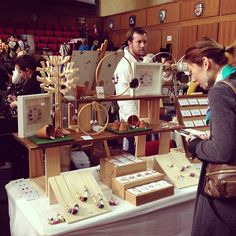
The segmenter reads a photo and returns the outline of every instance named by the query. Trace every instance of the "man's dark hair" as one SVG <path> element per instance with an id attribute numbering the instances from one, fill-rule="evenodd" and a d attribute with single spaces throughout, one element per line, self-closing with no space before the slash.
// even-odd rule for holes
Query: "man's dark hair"
<path id="1" fill-rule="evenodd" d="M 134 40 L 133 39 L 133 34 L 135 33 L 143 35 L 143 34 L 147 34 L 147 33 L 143 28 L 139 27 L 134 27 L 132 28 L 127 32 L 126 37 L 127 42 L 130 41 Z"/>
<path id="2" fill-rule="evenodd" d="M 34 57 L 35 56 L 28 55 L 30 54 L 27 54 L 20 56 L 15 59 L 15 64 L 18 65 L 20 70 L 25 71 L 27 68 L 33 71 L 35 71 L 37 66 L 36 61 Z"/>

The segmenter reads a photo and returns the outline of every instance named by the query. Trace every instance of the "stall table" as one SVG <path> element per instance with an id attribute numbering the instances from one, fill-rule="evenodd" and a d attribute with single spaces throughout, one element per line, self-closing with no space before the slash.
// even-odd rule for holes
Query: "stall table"
<path id="1" fill-rule="evenodd" d="M 112 206 L 112 211 L 104 214 L 79 221 L 71 224 L 63 223 L 55 225 L 49 225 L 47 219 L 61 212 L 58 204 L 53 205 L 49 205 L 47 196 L 42 192 L 38 198 L 34 200 L 28 201 L 22 196 L 17 188 L 15 183 L 12 181 L 6 185 L 6 189 L 8 196 L 9 206 L 10 228 L 12 236 L 24 235 L 41 236 L 63 235 L 104 236 L 109 235 L 118 236 L 122 235 L 129 236 L 137 235 L 142 236 L 150 236 L 154 235 L 167 236 L 183 236 L 190 235 L 193 215 L 195 194 L 196 194 L 196 186 L 182 189 L 175 189 L 174 195 L 158 200 L 136 207 L 121 199 L 117 198 L 120 203 L 116 206 Z M 101 188 L 108 201 L 112 196 L 111 189 L 105 185 L 98 181 L 97 167 L 85 169 L 92 172 Z"/>

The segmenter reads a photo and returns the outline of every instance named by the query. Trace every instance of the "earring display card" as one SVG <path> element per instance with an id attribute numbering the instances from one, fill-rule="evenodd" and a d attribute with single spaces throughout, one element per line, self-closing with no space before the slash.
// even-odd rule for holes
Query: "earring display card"
<path id="1" fill-rule="evenodd" d="M 51 177 L 49 179 L 49 200 L 51 204 L 58 202 L 60 206 L 67 223 L 71 223 L 102 214 L 109 212 L 111 209 L 107 200 L 95 179 L 91 173 L 87 171 L 82 171 L 80 172 L 71 172 L 63 173 L 59 176 Z M 71 213 L 70 209 L 74 209 L 77 205 L 79 206 L 76 214 Z"/>
<path id="2" fill-rule="evenodd" d="M 125 193 L 125 199 L 132 204 L 137 206 L 153 201 L 166 197 L 170 196 L 174 194 L 174 186 L 171 184 L 163 180 L 159 180 L 161 181 L 153 182 L 143 185 L 127 189 Z"/>
<path id="3" fill-rule="evenodd" d="M 106 158 L 101 158 L 100 161 L 100 178 L 101 182 L 102 182 L 111 188 L 112 184 L 112 178 L 125 175 L 130 174 L 137 172 L 144 171 L 146 170 L 146 163 L 145 161 L 130 154 L 125 153 L 120 155 L 114 156 L 110 159 Z"/>
<path id="4" fill-rule="evenodd" d="M 179 125 L 183 125 L 186 128 L 196 129 L 197 130 L 210 133 L 209 132 L 209 126 L 206 124 L 205 117 L 207 113 L 208 107 L 208 100 L 207 95 L 197 94 L 195 95 L 191 95 L 177 96 L 175 99 L 175 108 L 176 110 L 177 118 Z M 187 156 L 191 156 L 190 155 L 189 151 L 188 153 L 187 144 L 184 138 L 183 143 L 185 151 Z"/>
<path id="5" fill-rule="evenodd" d="M 156 171 L 163 173 L 168 176 L 168 177 L 177 189 L 178 188 L 183 188 L 193 186 L 198 184 L 200 172 L 193 166 L 187 158 L 186 158 L 184 153 L 179 153 L 175 152 L 177 153 L 172 153 L 161 155 L 159 155 L 155 157 L 154 168 Z"/>
<path id="6" fill-rule="evenodd" d="M 118 177 L 112 179 L 112 189 L 113 193 L 123 199 L 125 198 L 125 191 L 129 188 L 137 187 L 138 186 L 156 181 L 158 181 L 164 179 L 164 175 L 160 173 L 153 170 L 147 170 L 149 171 L 144 171 L 131 174 Z"/>

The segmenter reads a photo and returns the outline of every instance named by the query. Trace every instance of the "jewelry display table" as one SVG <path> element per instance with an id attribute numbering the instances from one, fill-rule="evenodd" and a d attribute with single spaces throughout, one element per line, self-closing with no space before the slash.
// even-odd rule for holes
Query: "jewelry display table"
<path id="1" fill-rule="evenodd" d="M 146 235 L 150 236 L 154 235 L 169 236 L 181 236 L 190 235 L 193 215 L 195 194 L 196 194 L 196 186 L 183 189 L 175 189 L 175 194 L 171 196 L 158 200 L 136 207 L 129 203 L 114 196 L 120 203 L 116 206 L 112 206 L 112 211 L 104 214 L 79 221 L 71 224 L 63 223 L 52 225 L 48 225 L 48 218 L 60 213 L 60 208 L 58 204 L 49 206 L 48 202 L 48 198 L 43 194 L 34 200 L 28 201 L 21 194 L 14 181 L 12 181 L 6 185 L 6 189 L 8 196 L 9 206 L 10 228 L 12 236 L 25 235 L 43 236 L 44 235 L 50 236 L 55 235 L 73 235 L 94 236 L 123 235 L 130 236 L 137 235 L 142 236 Z M 104 185 L 98 181 L 97 168 L 93 167 L 85 170 L 92 172 L 104 194 L 108 200 L 112 197 L 111 189 Z"/>

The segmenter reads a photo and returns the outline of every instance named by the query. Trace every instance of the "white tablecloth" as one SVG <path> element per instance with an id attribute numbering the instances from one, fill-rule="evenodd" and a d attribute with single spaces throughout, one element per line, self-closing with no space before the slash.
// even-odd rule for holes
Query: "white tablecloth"
<path id="1" fill-rule="evenodd" d="M 190 235 L 193 214 L 194 202 L 197 186 L 179 190 L 175 188 L 175 195 L 155 201 L 136 207 L 125 201 L 118 198 L 120 205 L 112 207 L 112 211 L 108 213 L 93 217 L 71 224 L 63 223 L 55 225 L 49 225 L 47 219 L 53 216 L 60 212 L 59 205 L 48 205 L 48 199 L 45 195 L 41 194 L 39 198 L 34 200 L 28 201 L 24 198 L 17 188 L 13 180 L 6 187 L 9 203 L 10 228 L 12 236 L 29 236 L 56 235 L 66 235 L 101 236 L 111 235 L 118 236 L 123 235 L 127 236 L 142 235 L 149 236 L 153 235 L 168 236 L 186 236 Z M 112 194 L 109 188 L 99 182 L 101 188 L 108 200 L 110 200 Z M 96 177 L 96 168 L 90 168 Z"/>

